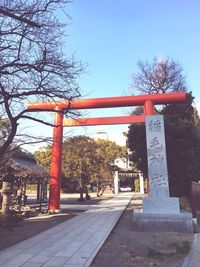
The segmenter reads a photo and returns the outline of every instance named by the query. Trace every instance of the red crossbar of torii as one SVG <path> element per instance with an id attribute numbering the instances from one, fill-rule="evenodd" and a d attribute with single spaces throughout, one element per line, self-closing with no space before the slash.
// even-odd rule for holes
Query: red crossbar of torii
<path id="1" fill-rule="evenodd" d="M 53 136 L 52 155 L 50 173 L 50 182 L 49 205 L 49 212 L 58 212 L 60 208 L 60 180 L 62 165 L 62 149 L 63 131 L 63 127 L 94 125 L 122 124 L 145 123 L 145 116 L 150 115 L 154 115 L 154 105 L 161 104 L 179 103 L 186 102 L 188 98 L 188 94 L 183 92 L 178 93 L 160 94 L 155 94 L 132 96 L 109 97 L 105 98 L 75 99 L 77 100 L 65 100 L 45 102 L 32 102 L 27 105 L 28 111 L 54 111 L 54 123 Z M 63 119 L 63 111 L 67 109 L 86 109 L 101 108 L 122 107 L 126 107 L 129 106 L 144 106 L 144 114 L 141 116 L 130 116 L 94 118 Z"/>

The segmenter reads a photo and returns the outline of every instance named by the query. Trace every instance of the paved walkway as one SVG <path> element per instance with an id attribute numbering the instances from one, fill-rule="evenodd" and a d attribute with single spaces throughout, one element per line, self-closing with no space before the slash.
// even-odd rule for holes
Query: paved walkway
<path id="1" fill-rule="evenodd" d="M 122 193 L 98 205 L 88 207 L 89 210 L 78 215 L 45 231 L 0 252 L 0 266 L 11 267 L 23 266 L 24 267 L 37 267 L 41 266 L 48 267 L 84 267 L 89 266 L 115 225 L 131 199 L 134 193 Z M 68 208 L 68 205 L 64 205 L 60 208 Z"/>
<path id="2" fill-rule="evenodd" d="M 200 267 L 200 233 L 198 233 L 194 235 L 194 240 L 191 250 L 189 254 L 185 259 L 183 264 L 182 267 Z"/>

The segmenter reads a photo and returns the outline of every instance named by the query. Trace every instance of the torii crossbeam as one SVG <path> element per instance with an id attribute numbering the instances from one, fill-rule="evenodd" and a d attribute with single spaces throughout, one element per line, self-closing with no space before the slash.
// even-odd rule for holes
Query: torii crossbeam
<path id="1" fill-rule="evenodd" d="M 32 102 L 27 105 L 28 110 L 33 112 L 40 111 L 54 111 L 54 125 L 53 136 L 52 155 L 50 173 L 50 182 L 49 205 L 49 212 L 58 212 L 60 208 L 60 180 L 62 164 L 62 149 L 63 131 L 63 127 L 80 126 L 85 126 L 115 124 L 122 124 L 145 123 L 145 116 L 154 115 L 154 105 L 176 103 L 182 103 L 187 101 L 189 95 L 183 92 L 182 93 L 156 94 L 133 96 L 125 96 L 101 98 L 67 100 L 44 102 Z M 69 109 L 88 109 L 101 108 L 124 107 L 128 106 L 144 106 L 144 114 L 141 116 L 130 116 L 94 118 L 63 119 L 63 111 Z"/>

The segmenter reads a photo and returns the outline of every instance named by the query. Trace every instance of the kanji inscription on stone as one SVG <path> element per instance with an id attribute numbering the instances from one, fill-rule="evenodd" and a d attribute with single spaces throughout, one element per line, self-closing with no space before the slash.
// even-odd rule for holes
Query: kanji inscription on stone
<path id="1" fill-rule="evenodd" d="M 146 116 L 146 129 L 147 151 L 148 167 L 149 185 L 150 197 L 169 197 L 168 173 L 167 169 L 166 148 L 165 141 L 164 120 L 162 115 Z"/>

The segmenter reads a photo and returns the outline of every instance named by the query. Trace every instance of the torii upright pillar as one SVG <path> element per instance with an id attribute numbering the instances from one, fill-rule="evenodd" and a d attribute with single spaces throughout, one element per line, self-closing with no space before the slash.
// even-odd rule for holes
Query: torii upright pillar
<path id="1" fill-rule="evenodd" d="M 61 185 L 62 155 L 63 124 L 63 112 L 54 112 L 54 121 L 53 136 L 52 155 L 50 171 L 51 176 L 50 179 L 49 203 L 49 205 L 48 209 L 50 213 L 54 213 L 59 212 L 60 208 L 60 189 Z"/>

